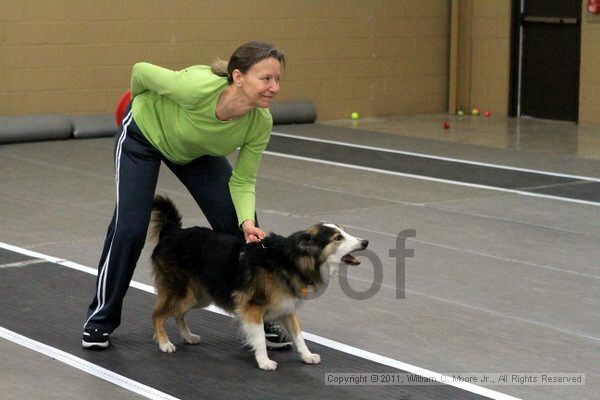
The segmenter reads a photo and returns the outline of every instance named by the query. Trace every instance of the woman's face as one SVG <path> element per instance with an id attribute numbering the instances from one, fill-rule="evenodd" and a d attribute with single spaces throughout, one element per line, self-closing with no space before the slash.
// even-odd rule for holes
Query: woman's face
<path id="1" fill-rule="evenodd" d="M 281 69 L 280 62 L 276 59 L 271 57 L 260 61 L 255 64 L 244 74 L 234 74 L 234 80 L 236 85 L 240 87 L 252 106 L 257 107 L 268 108 L 273 98 L 279 91 L 279 84 L 281 77 Z"/>

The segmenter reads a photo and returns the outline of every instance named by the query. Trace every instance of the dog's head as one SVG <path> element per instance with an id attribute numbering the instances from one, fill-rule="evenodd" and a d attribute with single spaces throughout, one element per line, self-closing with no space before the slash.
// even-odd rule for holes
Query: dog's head
<path id="1" fill-rule="evenodd" d="M 350 265 L 356 265 L 360 264 L 359 260 L 351 254 L 354 252 L 366 249 L 368 245 L 368 241 L 349 234 L 340 226 L 332 223 L 319 223 L 304 231 L 297 232 L 291 236 L 288 249 L 289 254 L 294 260 L 299 271 L 315 284 L 321 283 L 323 279 L 321 268 L 325 263 L 329 265 L 329 273 L 334 273 L 341 262 Z"/>

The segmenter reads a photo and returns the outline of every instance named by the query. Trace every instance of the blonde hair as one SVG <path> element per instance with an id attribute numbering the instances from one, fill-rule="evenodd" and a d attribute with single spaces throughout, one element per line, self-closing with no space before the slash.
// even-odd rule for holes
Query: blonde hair
<path id="1" fill-rule="evenodd" d="M 223 77 L 227 77 L 229 76 L 228 71 L 228 62 L 220 58 L 217 58 L 211 65 L 211 71 L 216 75 Z"/>

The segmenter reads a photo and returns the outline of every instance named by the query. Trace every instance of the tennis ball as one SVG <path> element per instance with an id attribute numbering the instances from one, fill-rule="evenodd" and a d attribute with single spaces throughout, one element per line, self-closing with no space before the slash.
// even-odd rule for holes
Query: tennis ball
<path id="1" fill-rule="evenodd" d="M 354 120 L 358 120 L 359 118 L 359 114 L 356 112 L 352 112 L 351 115 L 351 119 Z"/>
<path id="2" fill-rule="evenodd" d="M 472 109 L 472 115 L 477 116 L 479 116 L 480 112 L 478 108 L 477 109 L 476 107 Z"/>
<path id="3" fill-rule="evenodd" d="M 457 113 L 458 116 L 464 116 L 464 111 L 462 110 L 458 110 Z"/>

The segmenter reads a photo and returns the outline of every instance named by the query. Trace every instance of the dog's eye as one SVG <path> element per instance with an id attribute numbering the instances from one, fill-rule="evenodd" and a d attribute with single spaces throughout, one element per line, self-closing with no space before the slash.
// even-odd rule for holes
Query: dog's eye
<path id="1" fill-rule="evenodd" d="M 339 241 L 343 240 L 345 238 L 341 235 L 336 235 L 334 238 L 334 240 Z"/>

